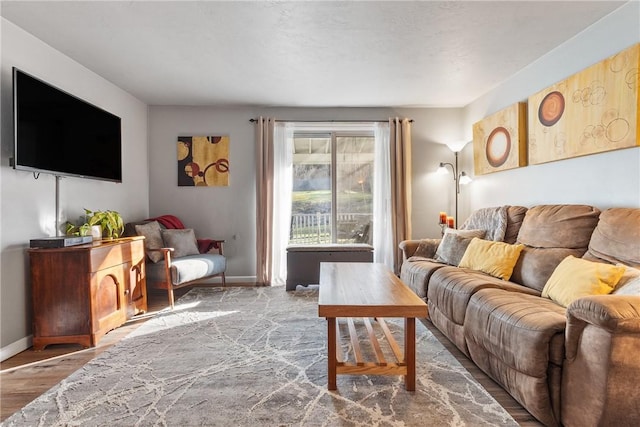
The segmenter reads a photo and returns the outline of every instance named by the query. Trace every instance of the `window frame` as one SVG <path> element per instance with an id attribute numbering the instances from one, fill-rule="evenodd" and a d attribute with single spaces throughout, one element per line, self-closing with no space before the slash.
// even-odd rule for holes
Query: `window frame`
<path id="1" fill-rule="evenodd" d="M 337 200 L 338 196 L 337 191 L 337 172 L 338 138 L 343 137 L 363 137 L 375 139 L 375 134 L 373 130 L 338 130 L 316 131 L 295 130 L 292 136 L 294 143 L 294 155 L 295 153 L 295 142 L 296 138 L 319 138 L 328 137 L 330 140 L 330 166 L 331 188 L 331 213 L 330 217 L 331 223 L 331 244 L 339 244 L 338 239 Z M 317 246 L 322 244 L 311 244 L 308 246 Z M 375 157 L 372 162 L 375 169 Z M 372 195 L 375 190 L 372 183 Z M 372 217 L 373 219 L 373 212 L 371 212 Z M 293 217 L 293 210 L 291 214 Z"/>

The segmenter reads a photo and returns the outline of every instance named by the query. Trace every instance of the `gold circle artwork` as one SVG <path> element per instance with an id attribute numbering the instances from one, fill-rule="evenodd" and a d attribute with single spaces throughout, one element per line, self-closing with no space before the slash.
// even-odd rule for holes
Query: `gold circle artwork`
<path id="1" fill-rule="evenodd" d="M 177 155 L 178 161 L 184 160 L 189 154 L 189 146 L 184 142 L 179 141 L 178 144 L 177 151 Z"/>
<path id="2" fill-rule="evenodd" d="M 557 90 L 546 95 L 541 102 L 538 111 L 539 122 L 545 126 L 550 127 L 557 123 L 563 115 L 565 107 L 565 100 L 563 95 Z"/>
<path id="3" fill-rule="evenodd" d="M 486 149 L 486 157 L 489 164 L 494 167 L 498 167 L 504 164 L 508 158 L 511 150 L 511 138 L 509 133 L 505 127 L 496 127 L 490 134 L 487 140 Z"/>

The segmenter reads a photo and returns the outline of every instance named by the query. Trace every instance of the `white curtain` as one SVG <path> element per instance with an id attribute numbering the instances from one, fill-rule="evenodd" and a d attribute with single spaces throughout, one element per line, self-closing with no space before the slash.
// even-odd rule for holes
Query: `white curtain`
<path id="1" fill-rule="evenodd" d="M 284 122 L 276 122 L 275 127 L 273 156 L 274 154 L 273 184 L 274 190 L 272 248 L 272 269 L 271 286 L 286 285 L 287 266 L 286 259 L 286 249 L 289 239 L 291 215 L 293 168 L 293 124 Z"/>
<path id="2" fill-rule="evenodd" d="M 390 147 L 390 130 L 389 123 L 382 123 L 376 123 L 374 130 L 375 143 L 373 189 L 374 187 L 373 204 L 373 232 L 374 262 L 385 264 L 391 271 L 394 271 L 394 250 L 393 227 L 391 223 L 391 168 L 389 155 Z"/>
<path id="3" fill-rule="evenodd" d="M 374 131 L 375 143 L 374 163 L 373 230 L 374 262 L 383 263 L 394 271 L 394 250 L 398 250 L 394 244 L 391 202 L 392 190 L 390 156 L 390 126 L 388 122 L 372 123 L 334 123 L 276 122 L 274 130 L 273 153 L 273 210 L 272 223 L 273 229 L 271 247 L 271 285 L 285 285 L 287 272 L 286 253 L 290 230 L 293 177 L 293 131 L 326 131 L 331 130 L 354 131 Z"/>

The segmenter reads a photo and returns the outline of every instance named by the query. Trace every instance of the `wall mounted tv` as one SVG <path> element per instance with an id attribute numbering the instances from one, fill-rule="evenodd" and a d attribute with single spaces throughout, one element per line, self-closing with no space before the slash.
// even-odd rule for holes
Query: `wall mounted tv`
<path id="1" fill-rule="evenodd" d="M 121 182 L 122 178 L 121 147 L 121 121 L 119 117 L 52 86 L 14 67 L 13 72 L 14 153 L 14 169 L 48 173 L 61 176 L 71 176 Z"/>

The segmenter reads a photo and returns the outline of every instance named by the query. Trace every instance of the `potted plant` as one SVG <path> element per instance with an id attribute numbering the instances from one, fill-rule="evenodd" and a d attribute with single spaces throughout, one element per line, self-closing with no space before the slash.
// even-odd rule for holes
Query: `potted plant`
<path id="1" fill-rule="evenodd" d="M 82 236 L 92 234 L 91 232 L 93 227 L 100 227 L 101 232 L 99 234 L 106 238 L 111 239 L 120 237 L 124 229 L 124 223 L 122 217 L 118 212 L 110 210 L 100 211 L 92 211 L 85 208 L 86 222 L 78 226 L 75 226 L 67 221 L 67 234 L 72 235 L 80 235 Z"/>

